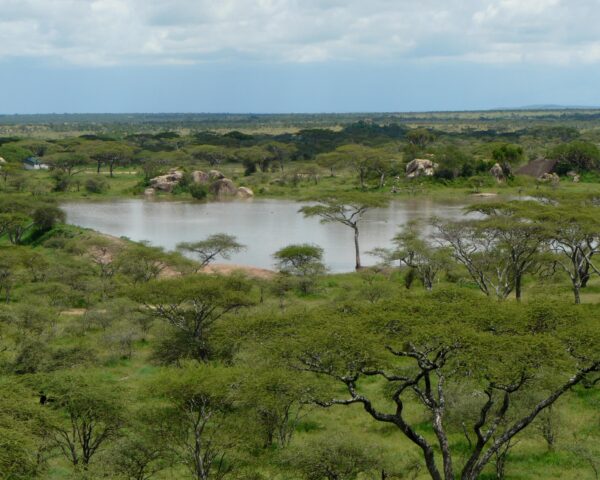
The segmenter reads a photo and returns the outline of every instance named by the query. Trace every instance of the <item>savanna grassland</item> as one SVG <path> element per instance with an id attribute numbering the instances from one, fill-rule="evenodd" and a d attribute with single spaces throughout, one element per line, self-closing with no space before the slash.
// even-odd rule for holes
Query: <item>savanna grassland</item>
<path id="1" fill-rule="evenodd" d="M 329 479 L 595 479 L 600 466 L 600 111 L 534 111 L 297 116 L 4 116 L 0 120 L 0 328 L 0 479 Z M 299 214 L 345 225 L 356 246 L 347 256 L 356 262 L 356 272 L 328 275 L 319 245 L 293 243 L 273 253 L 274 271 L 239 270 L 222 276 L 209 268 L 245 246 L 229 235 L 202 235 L 172 252 L 66 224 L 60 203 L 69 199 L 94 200 L 151 195 L 156 200 L 220 201 L 224 179 L 261 197 L 299 199 Z M 470 199 L 464 220 L 401 224 L 394 240 L 373 252 L 381 261 L 376 267 L 362 267 L 360 237 L 363 214 L 398 198 Z M 543 179 L 519 174 L 519 168 L 541 157 L 553 165 Z M 416 159 L 436 163 L 430 174 L 406 178 L 406 166 Z M 153 179 L 177 171 L 177 181 L 161 190 Z M 49 169 L 24 171 L 22 161 L 31 157 Z"/>

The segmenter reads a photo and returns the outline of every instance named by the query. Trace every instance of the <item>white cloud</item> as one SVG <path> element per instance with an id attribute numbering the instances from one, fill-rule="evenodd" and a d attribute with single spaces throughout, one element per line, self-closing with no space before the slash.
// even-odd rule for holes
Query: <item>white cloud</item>
<path id="1" fill-rule="evenodd" d="M 230 0 L 0 0 L 0 58 L 39 57 L 62 63 L 97 66 L 127 64 L 187 64 L 211 61 L 241 60 L 298 63 L 333 61 L 393 61 L 405 58 L 433 61 L 458 59 L 484 63 L 527 62 L 571 64 L 600 62 L 600 38 L 596 26 L 600 20 L 600 0 Z"/>

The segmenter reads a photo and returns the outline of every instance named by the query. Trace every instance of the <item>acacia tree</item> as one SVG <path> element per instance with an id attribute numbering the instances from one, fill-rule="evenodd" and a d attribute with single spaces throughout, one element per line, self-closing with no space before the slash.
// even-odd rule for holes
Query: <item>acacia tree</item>
<path id="1" fill-rule="evenodd" d="M 275 141 L 271 141 L 265 145 L 266 150 L 271 153 L 274 162 L 277 163 L 281 171 L 284 172 L 285 165 L 288 160 L 292 157 L 296 150 L 294 146 L 289 144 L 284 143 Z"/>
<path id="2" fill-rule="evenodd" d="M 44 398 L 50 398 L 54 401 L 45 404 L 60 414 L 49 427 L 50 435 L 54 443 L 60 450 L 65 458 L 75 467 L 87 468 L 94 456 L 105 447 L 106 443 L 117 436 L 124 422 L 123 408 L 119 400 L 120 392 L 116 385 L 107 385 L 105 380 L 96 376 L 87 370 L 85 374 L 79 373 L 58 373 L 48 378 L 45 385 Z"/>
<path id="3" fill-rule="evenodd" d="M 506 299 L 514 290 L 517 300 L 521 300 L 522 278 L 526 273 L 534 272 L 539 264 L 539 256 L 545 241 L 544 228 L 539 222 L 533 222 L 528 218 L 530 205 L 508 204 L 478 205 L 470 208 L 469 211 L 485 214 L 485 219 L 442 222 L 436 219 L 433 222 L 440 240 L 452 248 L 454 258 L 465 267 L 473 280 L 482 292 L 489 296 L 493 294 L 499 299 Z"/>
<path id="4" fill-rule="evenodd" d="M 469 211 L 485 215 L 485 219 L 479 222 L 481 228 L 491 232 L 497 238 L 496 247 L 501 251 L 509 266 L 509 276 L 512 280 L 514 287 L 515 297 L 518 302 L 522 295 L 522 284 L 523 276 L 528 273 L 534 273 L 542 266 L 546 233 L 544 223 L 531 218 L 531 212 L 537 211 L 538 205 L 530 202 L 509 202 L 500 204 L 484 204 L 472 206 Z"/>
<path id="5" fill-rule="evenodd" d="M 232 429 L 228 429 L 228 415 L 234 408 L 232 387 L 235 383 L 235 369 L 205 365 L 190 365 L 179 370 L 177 376 L 168 371 L 163 372 L 150 386 L 151 391 L 166 404 L 156 414 L 152 421 L 157 427 L 157 434 L 165 443 L 177 459 L 187 467 L 195 480 L 220 480 L 232 469 L 225 461 L 226 452 L 235 444 L 235 435 Z"/>
<path id="6" fill-rule="evenodd" d="M 218 257 L 229 260 L 232 254 L 237 253 L 245 249 L 245 246 L 237 242 L 236 237 L 223 233 L 211 235 L 204 240 L 197 242 L 182 242 L 177 245 L 178 250 L 189 252 L 194 254 L 198 259 L 200 263 L 198 270 L 205 268 Z"/>
<path id="7" fill-rule="evenodd" d="M 87 145 L 86 149 L 89 153 L 90 158 L 96 161 L 97 169 L 97 173 L 100 173 L 102 165 L 108 165 L 110 177 L 114 177 L 114 169 L 117 165 L 122 164 L 131 159 L 133 155 L 133 151 L 131 147 L 125 144 L 114 141 L 102 141 L 100 142 L 95 142 L 91 145 Z"/>
<path id="8" fill-rule="evenodd" d="M 279 367 L 269 364 L 244 372 L 237 397 L 242 405 L 250 411 L 257 424 L 263 447 L 267 448 L 276 445 L 280 447 L 285 447 L 289 446 L 297 426 L 304 415 L 309 409 L 312 390 L 310 383 L 302 375 L 290 376 L 288 371 Z"/>
<path id="9" fill-rule="evenodd" d="M 219 146 L 211 145 L 202 145 L 194 147 L 191 151 L 191 155 L 195 160 L 206 161 L 212 168 L 219 166 L 230 158 L 231 154 L 228 149 Z"/>
<path id="10" fill-rule="evenodd" d="M 45 411 L 41 410 L 34 402 L 23 401 L 31 395 L 31 391 L 15 378 L 8 375 L 1 375 L 0 380 L 0 475 L 6 479 L 23 480 L 37 478 L 42 478 L 46 465 L 48 454 L 48 444 L 45 432 L 48 419 Z M 5 349 L 0 341 L 0 353 Z"/>
<path id="11" fill-rule="evenodd" d="M 241 159 L 246 168 L 246 173 L 253 173 L 256 169 L 257 165 L 261 172 L 267 172 L 269 169 L 274 159 L 273 153 L 266 148 L 262 146 L 255 145 L 250 147 L 241 148 L 237 151 L 236 156 Z"/>
<path id="12" fill-rule="evenodd" d="M 0 213 L 0 235 L 6 234 L 13 245 L 19 245 L 24 235 L 33 225 L 33 221 L 29 216 L 24 213 L 16 212 L 11 213 Z"/>
<path id="13" fill-rule="evenodd" d="M 335 151 L 320 155 L 318 159 L 318 163 L 329 168 L 333 176 L 334 169 L 337 167 L 349 167 L 357 173 L 361 190 L 365 188 L 367 179 L 370 172 L 376 171 L 381 181 L 381 170 L 390 157 L 390 153 L 386 150 L 369 147 L 357 144 L 348 144 L 336 148 Z"/>
<path id="14" fill-rule="evenodd" d="M 449 266 L 450 256 L 450 249 L 435 247 L 428 240 L 424 239 L 416 221 L 411 221 L 404 226 L 401 232 L 394 237 L 393 242 L 396 248 L 392 249 L 379 248 L 369 253 L 380 257 L 386 265 L 397 261 L 416 272 L 423 286 L 428 290 L 432 290 L 435 279 L 440 272 Z"/>
<path id="15" fill-rule="evenodd" d="M 131 278 L 133 283 L 143 283 L 157 278 L 167 267 L 165 260 L 166 255 L 161 248 L 153 247 L 141 243 L 128 246 L 119 250 L 116 256 L 115 263 L 119 272 Z M 110 267 L 113 268 L 113 262 L 111 261 Z"/>
<path id="16" fill-rule="evenodd" d="M 556 266 L 567 274 L 571 282 L 575 303 L 580 303 L 580 290 L 586 285 L 592 272 L 600 275 L 600 267 L 593 262 L 593 256 L 600 252 L 600 224 L 596 207 L 567 202 L 561 205 L 547 205 L 537 210 L 533 217 L 546 225 L 546 243 L 549 250 L 555 254 L 554 262 Z"/>
<path id="17" fill-rule="evenodd" d="M 337 152 L 329 152 L 320 154 L 316 157 L 316 161 L 318 165 L 329 170 L 331 178 L 336 176 L 336 170 L 344 165 L 344 160 L 342 156 Z"/>
<path id="18" fill-rule="evenodd" d="M 79 173 L 84 170 L 87 159 L 83 154 L 71 152 L 61 152 L 63 153 L 58 153 L 45 158 L 45 162 L 48 163 L 51 169 L 62 173 L 70 177 Z"/>
<path id="19" fill-rule="evenodd" d="M 287 356 L 294 368 L 312 372 L 333 382 L 329 388 L 332 393 L 315 398 L 316 403 L 324 407 L 360 405 L 372 419 L 395 427 L 419 448 L 430 477 L 435 480 L 472 480 L 479 478 L 486 466 L 544 411 L 572 388 L 587 379 L 592 381 L 600 370 L 599 334 L 584 312 L 556 306 L 556 314 L 551 321 L 541 325 L 518 303 L 498 311 L 496 304 L 468 294 L 451 291 L 441 291 L 429 297 L 426 309 L 421 298 L 402 299 L 374 311 L 355 306 L 347 312 L 319 307 L 319 312 L 308 312 L 285 333 Z M 474 404 L 464 415 L 461 422 L 470 441 L 469 447 L 453 443 L 447 420 L 450 410 L 459 404 L 454 397 L 459 390 L 467 391 Z M 432 434 L 417 425 L 405 411 L 406 403 L 415 401 L 426 411 Z M 548 388 L 549 393 L 524 411 L 515 407 L 518 398 L 539 392 L 541 384 Z M 371 392 L 374 378 L 386 385 L 375 395 Z M 347 396 L 339 398 L 339 386 L 344 388 Z M 388 402 L 381 403 L 381 394 Z"/>
<path id="20" fill-rule="evenodd" d="M 378 188 L 383 188 L 385 184 L 385 179 L 393 167 L 393 161 L 392 154 L 384 150 L 380 150 L 380 155 L 374 158 L 371 163 L 371 169 L 378 178 Z"/>
<path id="21" fill-rule="evenodd" d="M 319 217 L 322 223 L 340 223 L 352 229 L 354 234 L 355 260 L 355 270 L 362 268 L 360 255 L 359 234 L 359 223 L 367 211 L 372 208 L 384 206 L 384 202 L 379 199 L 360 196 L 339 196 L 337 197 L 327 197 L 319 200 L 317 205 L 303 207 L 299 210 L 306 217 Z"/>
<path id="22" fill-rule="evenodd" d="M 288 275 L 294 275 L 300 279 L 300 287 L 303 293 L 308 293 L 315 280 L 315 276 L 325 273 L 325 267 L 323 263 L 323 249 L 316 245 L 304 244 L 298 245 L 289 245 L 277 251 L 273 256 L 277 263 L 278 268 L 281 273 Z"/>
<path id="23" fill-rule="evenodd" d="M 206 362 L 215 356 L 211 338 L 216 322 L 227 313 L 249 306 L 253 303 L 249 295 L 250 285 L 243 282 L 233 286 L 227 279 L 205 276 L 193 276 L 151 281 L 131 292 L 133 299 L 143 304 L 145 313 L 166 322 L 172 328 L 173 336 L 163 339 L 163 352 L 159 355 L 165 363 L 177 363 L 184 358 L 193 359 L 199 362 Z"/>
<path id="24" fill-rule="evenodd" d="M 423 128 L 417 128 L 409 131 L 406 135 L 406 139 L 410 145 L 412 145 L 420 149 L 424 148 L 431 142 L 436 138 L 433 133 L 427 129 Z"/>

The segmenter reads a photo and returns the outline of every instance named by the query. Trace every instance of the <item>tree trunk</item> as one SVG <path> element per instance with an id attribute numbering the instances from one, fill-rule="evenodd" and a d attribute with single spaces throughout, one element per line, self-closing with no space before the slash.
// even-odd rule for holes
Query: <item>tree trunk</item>
<path id="1" fill-rule="evenodd" d="M 581 303 L 580 296 L 580 287 L 578 284 L 574 284 L 573 287 L 573 289 L 575 304 L 579 304 Z"/>
<path id="2" fill-rule="evenodd" d="M 450 480 L 454 479 L 452 460 L 449 443 L 444 430 L 443 423 L 443 409 L 437 409 L 434 411 L 433 428 L 435 433 L 439 441 L 441 451 L 442 451 L 444 473 L 444 477 L 446 480 Z"/>
<path id="3" fill-rule="evenodd" d="M 381 173 L 379 183 L 379 188 L 383 188 L 384 185 L 385 173 Z"/>
<path id="4" fill-rule="evenodd" d="M 355 256 L 355 269 L 358 270 L 362 268 L 361 263 L 360 257 L 359 240 L 359 231 L 357 227 L 355 226 L 354 228 L 353 226 L 354 232 Z"/>
<path id="5" fill-rule="evenodd" d="M 518 302 L 522 301 L 521 300 L 522 282 L 522 275 L 518 274 L 515 279 L 515 297 Z"/>
<path id="6" fill-rule="evenodd" d="M 365 171 L 364 173 L 361 169 L 359 173 L 360 181 L 360 185 L 361 189 L 364 189 L 365 185 L 364 183 L 365 177 Z"/>

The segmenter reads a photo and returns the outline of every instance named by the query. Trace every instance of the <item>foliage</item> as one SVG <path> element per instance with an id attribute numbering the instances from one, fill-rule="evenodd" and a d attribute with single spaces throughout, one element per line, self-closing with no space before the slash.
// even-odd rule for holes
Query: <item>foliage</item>
<path id="1" fill-rule="evenodd" d="M 300 472 L 305 480 L 354 480 L 362 473 L 372 473 L 377 470 L 378 464 L 375 453 L 367 446 L 357 438 L 344 438 L 340 436 L 317 442 L 313 442 L 303 448 L 288 452 L 284 461 L 294 469 Z"/>
<path id="2" fill-rule="evenodd" d="M 204 185 L 196 183 L 193 183 L 188 186 L 188 190 L 190 194 L 194 199 L 199 200 L 205 200 L 208 195 L 208 188 Z"/>
<path id="3" fill-rule="evenodd" d="M 103 193 L 107 191 L 109 187 L 108 183 L 104 177 L 90 177 L 85 180 L 84 186 L 87 192 L 95 194 L 99 194 Z"/>
<path id="4" fill-rule="evenodd" d="M 558 174 L 563 175 L 572 170 L 577 172 L 596 171 L 600 168 L 600 150 L 592 143 L 581 141 L 574 141 L 566 144 L 562 144 L 557 146 L 549 152 L 549 157 L 558 161 L 555 168 Z"/>
<path id="5" fill-rule="evenodd" d="M 325 267 L 323 263 L 323 249 L 317 245 L 305 244 L 299 244 L 297 245 L 289 245 L 275 252 L 273 256 L 277 263 L 278 270 L 282 273 L 300 277 L 300 288 L 305 293 L 309 292 L 314 283 L 314 277 L 325 272 Z"/>
<path id="6" fill-rule="evenodd" d="M 199 269 L 206 267 L 218 257 L 229 260 L 232 254 L 237 253 L 245 249 L 245 246 L 237 242 L 235 237 L 224 233 L 214 234 L 202 241 L 196 242 L 182 242 L 177 245 L 177 249 L 194 254 L 200 262 Z"/>

